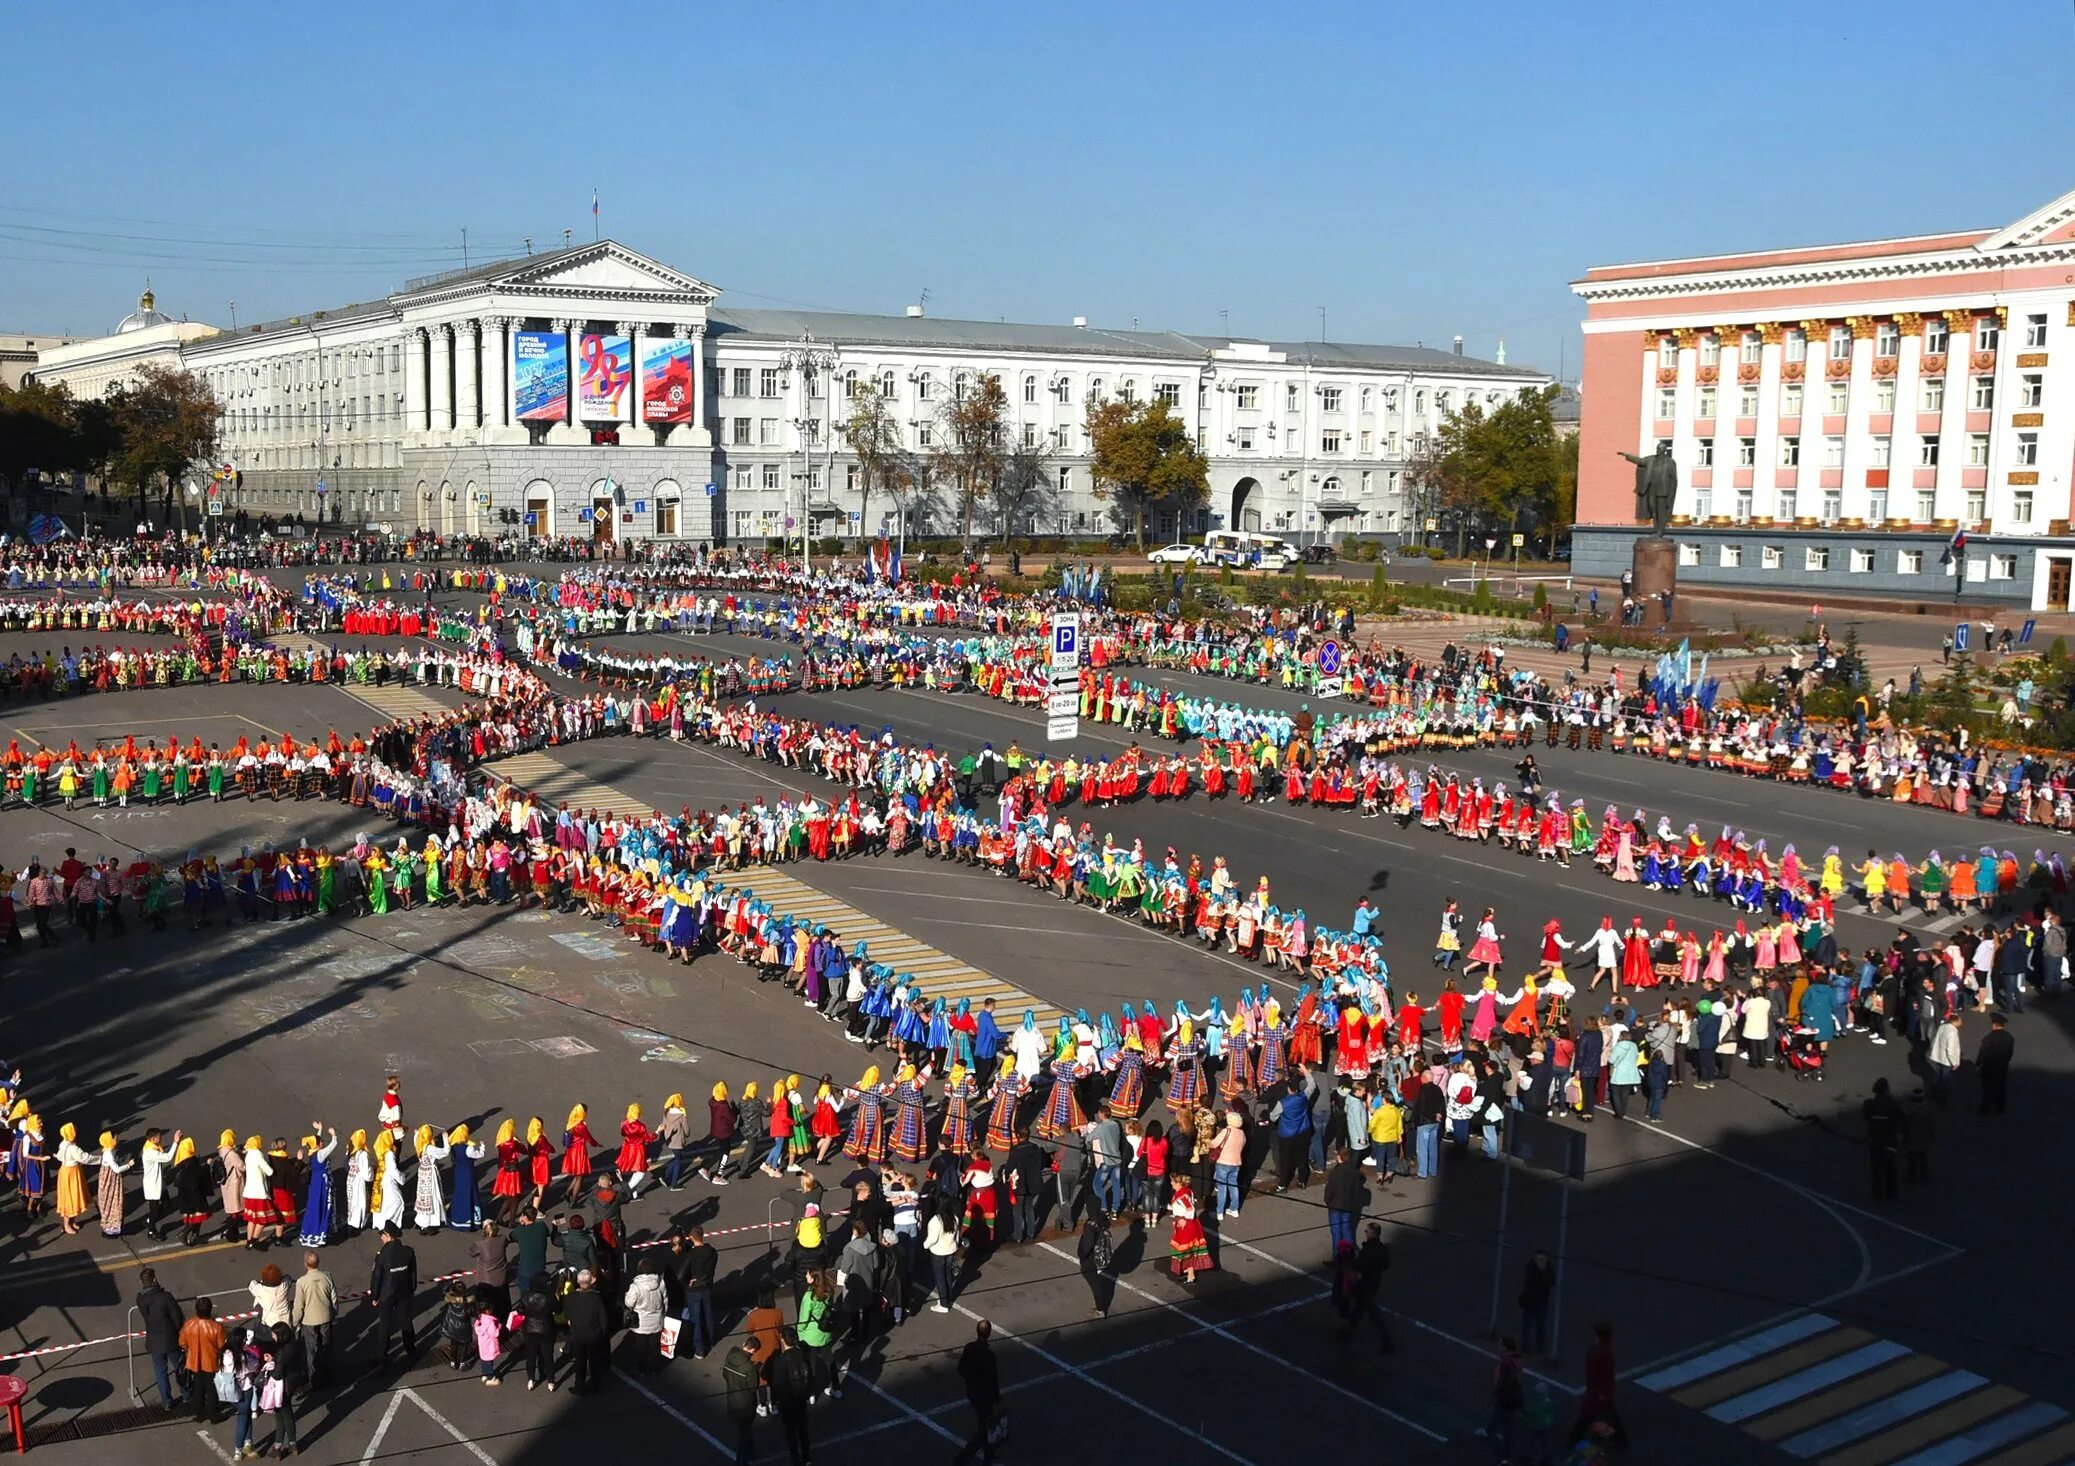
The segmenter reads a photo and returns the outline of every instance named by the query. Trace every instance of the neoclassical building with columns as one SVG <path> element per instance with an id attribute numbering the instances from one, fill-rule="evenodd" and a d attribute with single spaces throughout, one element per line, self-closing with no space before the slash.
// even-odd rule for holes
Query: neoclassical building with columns
<path id="1" fill-rule="evenodd" d="M 1410 458 L 1449 412 L 1547 386 L 1543 373 L 1464 355 L 1461 349 L 1277 342 L 1098 327 L 932 319 L 915 307 L 900 315 L 719 309 L 716 288 L 607 239 L 409 283 L 382 299 L 152 345 L 207 380 L 223 407 L 222 458 L 237 472 L 226 505 L 401 530 L 747 542 L 806 530 L 817 537 L 957 531 L 957 511 L 941 496 L 898 504 L 866 486 L 844 439 L 852 392 L 866 383 L 885 396 L 905 450 L 923 463 L 942 442 L 944 408 L 986 374 L 1002 381 L 1010 440 L 1045 450 L 1045 487 L 1013 530 L 1039 534 L 1106 534 L 1112 520 L 1092 481 L 1082 415 L 1088 395 L 1164 400 L 1193 431 L 1210 464 L 1211 500 L 1201 510 L 1157 516 L 1150 532 L 1163 536 L 1231 526 L 1306 537 L 1351 533 L 1410 539 L 1420 531 L 1404 476 Z M 40 358 L 37 375 L 91 396 L 119 380 L 139 351 L 119 335 L 74 343 Z M 975 527 L 999 528 L 988 506 Z"/>
<path id="2" fill-rule="evenodd" d="M 1679 464 L 1681 487 L 1673 523 L 1682 580 L 1731 584 L 1756 579 L 1803 588 L 1817 601 L 1864 591 L 1944 600 L 1960 595 L 2065 610 L 2075 601 L 2075 196 L 2069 193 L 2002 228 L 1591 268 L 1572 288 L 1587 304 L 1575 564 L 1582 573 L 1613 574 L 1628 565 L 1634 529 L 1633 471 L 1620 452 L 1647 454 L 1666 443 Z M 1964 554 L 1945 553 L 1964 530 Z"/>

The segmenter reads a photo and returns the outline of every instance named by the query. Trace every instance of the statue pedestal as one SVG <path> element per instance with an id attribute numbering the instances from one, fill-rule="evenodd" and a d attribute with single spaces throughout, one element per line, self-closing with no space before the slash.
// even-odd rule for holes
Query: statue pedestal
<path id="1" fill-rule="evenodd" d="M 1662 593 L 1676 590 L 1677 544 L 1667 536 L 1637 536 L 1633 546 L 1632 565 L 1632 596 L 1644 606 L 1642 624 L 1647 627 L 1665 627 L 1672 619 L 1665 614 Z"/>

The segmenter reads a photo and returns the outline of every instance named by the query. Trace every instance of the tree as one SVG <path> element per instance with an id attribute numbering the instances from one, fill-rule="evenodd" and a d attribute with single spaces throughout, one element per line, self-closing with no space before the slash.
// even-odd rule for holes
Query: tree
<path id="1" fill-rule="evenodd" d="M 850 416 L 844 427 L 845 436 L 859 467 L 859 522 L 861 534 L 868 537 L 873 531 L 867 506 L 874 487 L 889 488 L 892 476 L 898 471 L 903 448 L 899 422 L 891 413 L 888 399 L 869 383 L 861 382 L 855 385 Z"/>
<path id="2" fill-rule="evenodd" d="M 220 407 L 206 383 L 192 372 L 155 365 L 141 367 L 135 385 L 121 395 L 113 410 L 121 427 L 121 442 L 112 464 L 114 476 L 135 488 L 140 519 L 145 517 L 145 495 L 153 486 L 161 489 L 161 521 L 171 521 L 178 482 L 195 463 L 213 463 L 217 453 Z"/>
<path id="3" fill-rule="evenodd" d="M 1483 528 L 1512 532 L 1539 527 L 1547 536 L 1574 511 L 1576 482 L 1576 443 L 1557 434 L 1550 412 L 1555 388 L 1509 397 L 1489 408 L 1474 399 L 1446 417 L 1410 466 L 1410 480 L 1430 509 L 1452 520 L 1460 556 L 1468 533 Z"/>
<path id="4" fill-rule="evenodd" d="M 993 496 L 998 486 L 1004 459 L 1004 422 L 1007 400 L 998 375 L 990 373 L 957 388 L 941 410 L 942 442 L 936 454 L 939 469 L 956 491 L 961 533 L 968 544 L 972 538 L 974 506 L 981 496 Z"/>
<path id="5" fill-rule="evenodd" d="M 1456 556 L 1461 557 L 1468 518 L 1473 511 L 1475 498 L 1473 472 L 1467 449 L 1468 435 L 1481 418 L 1481 408 L 1473 403 L 1443 419 L 1434 433 L 1420 435 L 1407 467 L 1407 483 L 1413 494 L 1414 512 L 1423 542 L 1427 520 L 1456 531 Z"/>
<path id="6" fill-rule="evenodd" d="M 1012 444 L 1003 460 L 994 492 L 994 503 L 999 515 L 1002 540 L 1006 544 L 1017 526 L 1043 514 L 1053 482 L 1047 450 L 1041 437 L 1033 444 Z"/>
<path id="7" fill-rule="evenodd" d="M 1115 513 L 1133 526 L 1138 548 L 1144 549 L 1147 513 L 1154 506 L 1171 504 L 1178 509 L 1198 508 L 1208 500 L 1207 465 L 1184 424 L 1160 401 L 1140 403 L 1125 399 L 1099 399 L 1091 395 L 1084 405 L 1084 425 L 1090 441 L 1092 475 L 1097 496 L 1112 501 Z"/>
<path id="8" fill-rule="evenodd" d="M 0 480 L 4 480 L 11 492 L 21 488 L 26 470 L 35 469 L 51 472 L 88 466 L 81 451 L 77 406 L 62 385 L 53 387 L 31 382 L 13 390 L 0 385 Z"/>

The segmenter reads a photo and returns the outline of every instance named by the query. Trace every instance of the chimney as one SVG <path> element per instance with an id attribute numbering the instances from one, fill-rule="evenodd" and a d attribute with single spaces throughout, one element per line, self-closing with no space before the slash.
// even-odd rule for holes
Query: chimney
<path id="1" fill-rule="evenodd" d="M 1464 343 L 1464 338 L 1460 335 L 1456 335 L 1453 339 L 1453 353 L 1459 356 L 1463 355 Z"/>
<path id="2" fill-rule="evenodd" d="M 907 318 L 922 318 L 925 314 L 924 306 L 920 304 L 912 304 L 906 307 L 905 314 Z"/>
<path id="3" fill-rule="evenodd" d="M 1073 318 L 1072 324 L 1074 328 L 1083 330 L 1087 329 L 1088 323 L 1087 317 L 1078 315 Z"/>

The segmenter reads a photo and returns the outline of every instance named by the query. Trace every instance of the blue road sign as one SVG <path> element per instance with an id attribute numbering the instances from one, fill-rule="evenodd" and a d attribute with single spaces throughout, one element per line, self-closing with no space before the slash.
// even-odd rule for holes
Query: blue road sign
<path id="1" fill-rule="evenodd" d="M 1956 625 L 1953 638 L 1954 650 L 1964 652 L 1969 649 L 1970 625 L 1964 621 Z"/>
<path id="2" fill-rule="evenodd" d="M 705 486 L 705 494 L 709 497 L 713 497 L 717 495 L 718 488 L 717 483 L 713 481 L 708 481 Z"/>
<path id="3" fill-rule="evenodd" d="M 1053 628 L 1053 650 L 1055 657 L 1063 661 L 1077 659 L 1077 626 L 1071 622 L 1057 623 Z"/>
<path id="4" fill-rule="evenodd" d="M 1318 658 L 1318 666 L 1321 673 L 1327 676 L 1337 676 L 1341 669 L 1342 649 L 1337 641 L 1328 640 L 1320 646 Z"/>
<path id="5" fill-rule="evenodd" d="M 2018 645 L 2027 645 L 2033 637 L 2037 624 L 2035 618 L 2029 618 L 2024 622 L 2017 640 Z"/>

